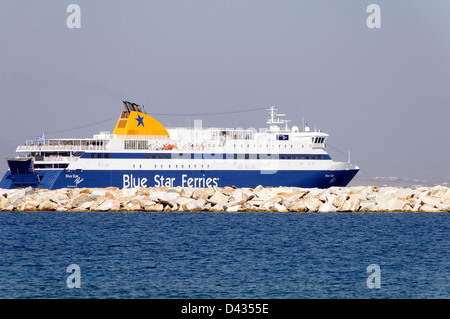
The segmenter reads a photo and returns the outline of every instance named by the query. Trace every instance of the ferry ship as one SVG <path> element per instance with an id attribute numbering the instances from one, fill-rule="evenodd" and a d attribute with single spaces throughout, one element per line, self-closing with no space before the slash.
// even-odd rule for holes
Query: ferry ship
<path id="1" fill-rule="evenodd" d="M 327 188 L 333 186 L 346 186 L 359 171 L 359 167 L 349 162 L 335 162 L 326 151 L 326 142 L 329 135 L 320 131 L 313 131 L 303 124 L 301 130 L 296 126 L 289 127 L 289 120 L 283 120 L 284 114 L 278 114 L 276 106 L 270 106 L 267 127 L 258 131 L 253 129 L 207 128 L 196 125 L 192 128 L 165 128 L 161 123 L 146 112 L 144 107 L 124 100 L 125 111 L 121 113 L 113 132 L 101 132 L 91 138 L 53 139 L 37 138 L 17 147 L 18 157 L 7 159 L 9 168 L 0 183 L 0 188 L 7 189 L 28 187 L 49 189 L 90 187 L 95 188 L 115 187 L 122 188 L 149 187 L 194 187 L 199 188 L 232 186 L 253 188 L 259 185 L 277 187 L 282 186 L 312 188 Z"/>

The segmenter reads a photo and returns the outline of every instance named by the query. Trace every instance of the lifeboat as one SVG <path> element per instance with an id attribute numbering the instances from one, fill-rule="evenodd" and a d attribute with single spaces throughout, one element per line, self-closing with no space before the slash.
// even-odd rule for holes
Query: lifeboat
<path id="1" fill-rule="evenodd" d="M 175 144 L 167 144 L 169 145 L 165 145 L 163 146 L 164 150 L 172 150 L 175 146 Z"/>

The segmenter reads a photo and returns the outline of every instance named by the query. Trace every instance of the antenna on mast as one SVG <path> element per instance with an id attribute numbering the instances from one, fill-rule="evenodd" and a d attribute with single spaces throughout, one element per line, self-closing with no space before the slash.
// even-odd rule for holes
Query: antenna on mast
<path id="1" fill-rule="evenodd" d="M 293 120 L 284 120 L 285 126 L 285 131 L 289 131 L 288 122 L 291 122 Z"/>
<path id="2" fill-rule="evenodd" d="M 305 132 L 305 124 L 304 113 L 304 109 L 302 105 L 301 112 L 301 116 L 302 128 L 302 132 Z"/>

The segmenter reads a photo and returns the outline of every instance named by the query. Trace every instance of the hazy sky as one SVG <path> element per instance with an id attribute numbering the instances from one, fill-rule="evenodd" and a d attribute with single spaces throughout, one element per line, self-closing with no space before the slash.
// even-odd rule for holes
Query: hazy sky
<path id="1" fill-rule="evenodd" d="M 15 156 L 15 146 L 46 131 L 46 137 L 90 137 L 99 131 L 112 130 L 126 100 L 145 105 L 148 113 L 203 113 L 242 110 L 275 105 L 300 127 L 302 112 L 308 124 L 330 134 L 329 145 L 345 153 L 351 149 L 351 160 L 362 168 L 355 182 L 390 176 L 411 180 L 426 180 L 432 183 L 450 182 L 450 103 L 450 0 L 419 1 L 257 0 L 75 1 L 34 1 L 0 0 L 0 91 L 2 112 L 0 118 L 0 170 L 6 170 L 6 157 Z M 204 126 L 256 128 L 265 127 L 267 112 L 263 111 L 222 116 L 154 116 L 166 126 L 183 126 L 201 118 Z M 73 2 L 81 7 L 81 29 L 68 29 L 66 8 Z M 367 5 L 377 3 L 381 9 L 381 29 L 367 28 Z M 330 154 L 341 161 L 347 158 L 330 147 Z M 96 122 L 100 124 L 72 130 Z"/>

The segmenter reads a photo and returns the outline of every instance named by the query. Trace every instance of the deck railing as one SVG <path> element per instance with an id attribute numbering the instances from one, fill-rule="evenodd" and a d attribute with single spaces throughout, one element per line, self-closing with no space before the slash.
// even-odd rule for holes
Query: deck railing
<path id="1" fill-rule="evenodd" d="M 17 147 L 17 151 L 62 151 L 66 150 L 71 151 L 77 151 L 98 150 L 107 150 L 107 147 L 105 145 L 99 146 L 101 145 L 21 145 Z"/>

